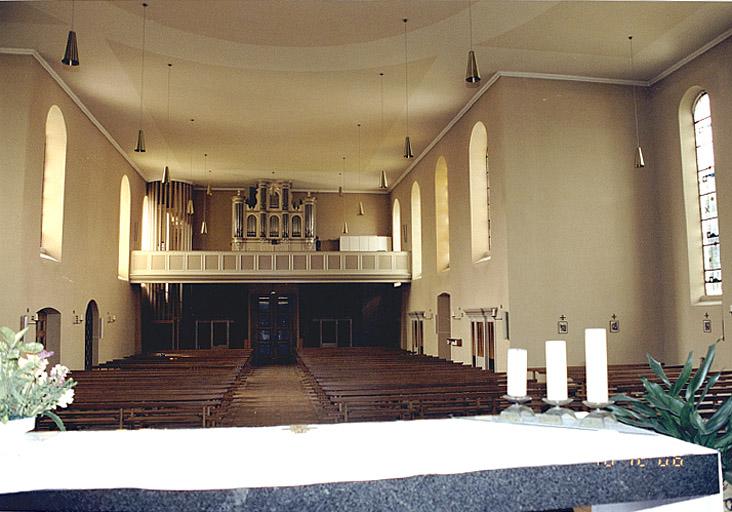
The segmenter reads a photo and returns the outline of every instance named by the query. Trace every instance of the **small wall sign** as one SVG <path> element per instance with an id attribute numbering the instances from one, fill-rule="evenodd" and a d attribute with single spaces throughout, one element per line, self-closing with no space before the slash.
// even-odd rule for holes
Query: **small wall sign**
<path id="1" fill-rule="evenodd" d="M 708 334 L 708 333 L 712 333 L 712 320 L 710 319 L 704 319 L 702 323 L 703 323 L 703 333 Z"/>
<path id="2" fill-rule="evenodd" d="M 560 334 L 567 334 L 568 332 L 568 322 L 565 320 L 561 320 L 557 322 L 557 333 Z"/>

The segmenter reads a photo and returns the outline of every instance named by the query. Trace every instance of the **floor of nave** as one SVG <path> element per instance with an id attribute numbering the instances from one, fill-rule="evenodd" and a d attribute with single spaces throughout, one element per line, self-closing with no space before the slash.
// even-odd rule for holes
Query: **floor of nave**
<path id="1" fill-rule="evenodd" d="M 234 391 L 232 400 L 220 426 L 240 427 L 251 426 L 264 426 L 321 423 L 323 417 L 319 413 L 316 401 L 304 383 L 304 374 L 300 366 L 294 365 L 277 365 L 254 367 L 240 386 Z"/>

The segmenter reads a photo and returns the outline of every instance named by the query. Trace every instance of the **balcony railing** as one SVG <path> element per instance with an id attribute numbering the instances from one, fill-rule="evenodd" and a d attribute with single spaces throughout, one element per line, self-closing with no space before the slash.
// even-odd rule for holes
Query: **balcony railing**
<path id="1" fill-rule="evenodd" d="M 325 252 L 315 251 L 286 253 L 282 252 L 176 251 L 133 251 L 131 255 L 130 283 L 154 283 L 273 282 L 408 282 L 411 278 L 409 252 Z"/>

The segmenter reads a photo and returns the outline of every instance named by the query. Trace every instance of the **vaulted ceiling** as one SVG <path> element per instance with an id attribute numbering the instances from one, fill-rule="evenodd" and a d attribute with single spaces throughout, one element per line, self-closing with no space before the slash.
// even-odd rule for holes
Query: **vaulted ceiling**
<path id="1" fill-rule="evenodd" d="M 416 154 L 422 151 L 479 90 L 463 82 L 469 40 L 469 2 L 429 0 L 215 0 L 148 0 L 144 81 L 144 119 L 147 153 L 133 153 L 139 116 L 143 8 L 140 1 L 114 1 L 79 1 L 75 3 L 74 27 L 77 32 L 81 65 L 71 70 L 60 63 L 71 20 L 71 1 L 0 2 L 0 47 L 36 49 L 112 135 L 148 180 L 158 179 L 167 160 L 174 179 L 205 182 L 203 156 L 206 152 L 215 186 L 238 186 L 266 176 L 293 179 L 297 188 L 328 190 L 335 189 L 345 160 L 346 190 L 376 190 L 380 171 L 384 168 L 393 182 L 411 164 L 401 156 L 405 127 L 404 22 L 408 17 L 409 131 Z M 649 81 L 732 27 L 732 2 L 548 1 L 483 0 L 472 2 L 473 42 L 484 83 L 497 71 L 574 75 L 610 79 Z M 635 69 L 631 74 L 627 35 L 634 35 Z M 167 63 L 171 63 L 170 123 L 167 119 Z M 382 129 L 380 94 L 383 79 L 384 117 Z M 358 122 L 362 125 L 359 175 Z"/>

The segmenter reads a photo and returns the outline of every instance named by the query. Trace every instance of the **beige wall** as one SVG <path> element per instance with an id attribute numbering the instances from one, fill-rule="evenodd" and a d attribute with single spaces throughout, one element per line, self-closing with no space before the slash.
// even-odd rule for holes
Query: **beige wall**
<path id="1" fill-rule="evenodd" d="M 430 152 L 394 191 L 402 205 L 402 222 L 410 223 L 409 194 L 413 180 L 419 180 L 422 194 L 423 278 L 412 282 L 407 311 L 436 309 L 436 296 L 443 292 L 451 293 L 452 309 L 502 305 L 510 314 L 511 345 L 529 349 L 529 365 L 544 365 L 544 340 L 566 338 L 570 365 L 584 362 L 583 331 L 585 327 L 606 327 L 613 313 L 621 320 L 621 333 L 609 335 L 610 362 L 641 361 L 647 351 L 658 353 L 661 339 L 654 243 L 646 243 L 646 221 L 655 219 L 652 173 L 633 169 L 632 151 L 634 144 L 631 89 L 625 87 L 576 82 L 501 78 Z M 487 126 L 489 165 L 492 195 L 493 249 L 490 261 L 471 262 L 468 163 L 468 146 L 472 128 L 478 120 Z M 448 164 L 451 262 L 449 271 L 435 271 L 434 167 L 441 154 Z M 452 348 L 452 359 L 470 361 L 469 319 L 452 319 L 452 335 L 465 339 L 463 346 Z M 437 354 L 434 319 L 425 325 L 426 351 Z M 567 315 L 571 327 L 567 336 L 556 335 L 556 324 L 562 314 Z M 504 329 L 499 321 L 498 336 Z"/>
<path id="2" fill-rule="evenodd" d="M 3 289 L 0 295 L 0 324 L 17 329 L 19 317 L 27 308 L 33 312 L 49 306 L 61 312 L 61 360 L 73 369 L 83 368 L 84 358 L 84 326 L 72 324 L 72 310 L 83 316 L 87 303 L 92 299 L 97 302 L 102 316 L 109 312 L 118 318 L 115 323 L 105 325 L 99 351 L 101 361 L 134 353 L 138 340 L 138 295 L 134 288 L 117 277 L 120 185 L 123 174 L 129 177 L 131 188 L 133 225 L 131 247 L 139 248 L 139 222 L 145 183 L 39 64 L 31 56 L 0 56 L 0 110 L 3 120 L 0 126 L 0 216 L 0 273 Z M 63 254 L 61 263 L 41 259 L 39 253 L 41 196 L 46 114 L 53 104 L 59 105 L 65 119 L 68 140 L 66 164 Z"/>
<path id="3" fill-rule="evenodd" d="M 389 236 L 391 231 L 391 214 L 388 194 L 365 194 L 345 193 L 342 199 L 337 193 L 316 193 L 316 234 L 324 243 L 323 250 L 328 249 L 327 245 L 337 249 L 336 243 L 326 244 L 330 240 L 337 240 L 341 237 L 344 215 L 343 201 L 345 203 L 345 217 L 348 223 L 350 235 L 374 235 Z M 208 198 L 207 222 L 208 233 L 205 237 L 200 234 L 202 217 L 203 191 L 197 190 L 194 195 L 195 208 L 193 250 L 230 250 L 231 240 L 231 198 L 237 192 L 226 190 L 213 190 L 213 196 Z M 357 216 L 359 200 L 364 202 L 365 216 Z M 297 200 L 305 195 L 304 193 L 293 193 L 293 199 Z"/>
<path id="4" fill-rule="evenodd" d="M 732 60 L 732 40 L 729 39 L 689 63 L 653 87 L 649 95 L 649 121 L 653 127 L 650 139 L 653 151 L 647 156 L 653 163 L 656 176 L 659 219 L 659 228 L 655 240 L 658 245 L 662 276 L 663 317 L 665 328 L 666 359 L 681 361 L 690 350 L 700 357 L 708 345 L 724 334 L 722 320 L 730 330 L 729 315 L 732 293 L 732 210 L 730 199 L 732 195 Z M 682 182 L 679 115 L 679 108 L 683 97 L 694 86 L 708 91 L 711 100 L 717 183 L 722 265 L 725 295 L 720 301 L 704 303 L 692 298 L 690 286 L 689 252 L 687 248 L 687 230 Z M 732 362 L 732 347 L 727 340 L 718 346 L 718 365 L 728 367 Z M 701 322 L 707 312 L 713 321 L 713 333 L 704 335 Z"/>

